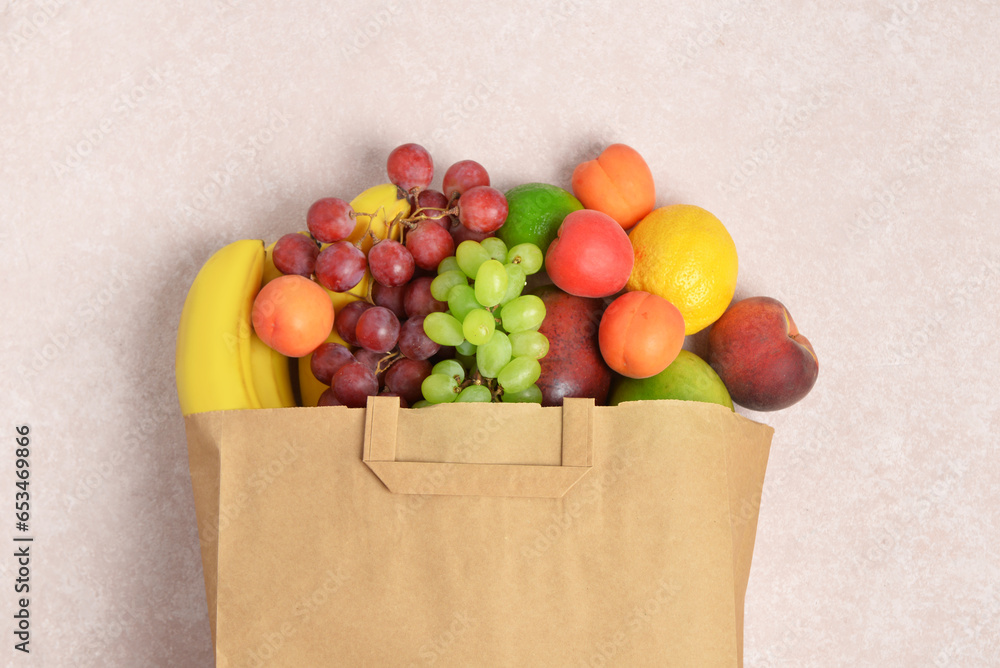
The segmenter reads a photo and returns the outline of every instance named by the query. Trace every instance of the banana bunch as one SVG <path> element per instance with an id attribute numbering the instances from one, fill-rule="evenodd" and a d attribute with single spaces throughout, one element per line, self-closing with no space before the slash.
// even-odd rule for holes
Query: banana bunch
<path id="1" fill-rule="evenodd" d="M 271 258 L 274 243 L 267 247 L 259 240 L 241 240 L 221 248 L 202 266 L 189 291 L 182 312 L 178 331 L 175 369 L 178 394 L 183 414 L 221 410 L 292 407 L 296 405 L 288 359 L 265 344 L 253 332 L 251 317 L 253 302 L 262 285 L 280 275 Z M 358 214 L 356 227 L 349 240 L 356 244 L 370 230 L 377 238 L 386 238 L 392 221 L 409 215 L 410 205 L 404 193 L 391 183 L 370 188 L 352 200 L 351 205 Z M 311 354 L 297 360 L 301 405 L 314 406 L 325 386 L 312 375 L 309 365 Z M 371 279 L 367 274 L 358 286 L 345 293 L 328 292 L 337 311 L 349 302 L 366 298 Z M 374 240 L 367 236 L 361 243 L 366 253 Z M 328 340 L 345 344 L 333 330 Z M 399 238 L 399 226 L 392 230 L 392 238 Z"/>
<path id="2" fill-rule="evenodd" d="M 189 291 L 182 312 L 178 331 L 175 368 L 178 394 L 183 415 L 220 410 L 290 407 L 295 405 L 287 359 L 264 344 L 253 332 L 251 321 L 252 304 L 261 286 L 265 255 L 263 242 L 258 240 L 242 240 L 230 244 L 217 251 L 200 270 Z"/>

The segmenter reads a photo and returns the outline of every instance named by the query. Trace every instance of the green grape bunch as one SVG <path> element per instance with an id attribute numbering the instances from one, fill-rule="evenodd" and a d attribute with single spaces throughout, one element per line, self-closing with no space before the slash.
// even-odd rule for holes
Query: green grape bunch
<path id="1" fill-rule="evenodd" d="M 466 402 L 542 403 L 542 394 L 537 382 L 541 373 L 540 361 L 549 351 L 549 341 L 538 330 L 545 318 L 545 305 L 538 296 L 522 294 L 528 276 L 541 270 L 544 259 L 542 251 L 534 244 L 522 243 L 508 249 L 502 239 L 491 237 L 480 241 L 466 240 L 459 244 L 454 255 L 441 261 L 430 287 L 432 297 L 448 304 L 448 311 L 430 313 L 423 321 L 424 332 L 435 343 L 456 348 L 455 358 L 438 362 L 420 386 L 424 399 L 414 407 L 443 403 Z"/>

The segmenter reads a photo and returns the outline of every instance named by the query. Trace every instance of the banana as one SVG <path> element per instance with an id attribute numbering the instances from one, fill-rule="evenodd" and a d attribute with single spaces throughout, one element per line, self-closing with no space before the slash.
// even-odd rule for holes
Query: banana
<path id="1" fill-rule="evenodd" d="M 312 353 L 298 359 L 298 365 L 299 387 L 303 407 L 316 407 L 320 396 L 329 386 L 320 382 L 313 374 L 310 367 Z M 342 339 L 334 329 L 326 341 L 342 344 L 350 349 L 350 345 Z"/>
<path id="2" fill-rule="evenodd" d="M 349 238 L 353 244 L 364 236 L 369 229 L 380 239 L 387 238 L 389 224 L 398 217 L 403 218 L 409 215 L 411 208 L 405 193 L 391 182 L 369 188 L 349 202 L 356 213 L 356 228 Z M 374 242 L 369 236 L 362 241 L 362 249 L 366 254 Z M 393 239 L 399 239 L 400 227 L 396 225 L 392 235 Z"/>
<path id="3" fill-rule="evenodd" d="M 202 267 L 189 290 L 182 312 L 178 330 L 175 369 L 178 394 L 183 415 L 219 410 L 258 408 L 262 406 L 254 384 L 251 357 L 251 312 L 254 299 L 261 286 L 265 254 L 263 241 L 258 240 L 242 240 L 230 244 L 217 251 Z"/>
<path id="4" fill-rule="evenodd" d="M 292 388 L 288 358 L 265 344 L 256 334 L 251 333 L 251 359 L 253 384 L 263 408 L 283 408 L 296 406 Z"/>

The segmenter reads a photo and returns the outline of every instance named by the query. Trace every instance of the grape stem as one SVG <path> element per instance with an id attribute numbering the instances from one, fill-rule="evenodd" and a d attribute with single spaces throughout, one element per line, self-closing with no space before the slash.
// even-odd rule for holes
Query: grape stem
<path id="1" fill-rule="evenodd" d="M 391 352 L 379 360 L 376 367 L 376 376 L 385 371 L 402 355 L 398 352 Z"/>

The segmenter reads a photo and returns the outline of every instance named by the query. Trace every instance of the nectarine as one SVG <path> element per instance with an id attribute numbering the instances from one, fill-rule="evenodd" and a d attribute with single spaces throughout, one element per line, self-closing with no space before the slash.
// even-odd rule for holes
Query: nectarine
<path id="1" fill-rule="evenodd" d="M 619 374 L 631 378 L 647 378 L 663 371 L 677 356 L 684 342 L 684 320 L 678 309 L 662 297 L 644 291 L 626 292 L 613 301 L 604 312 L 599 329 L 599 339 L 602 356 L 608 365 Z"/>
<path id="2" fill-rule="evenodd" d="M 556 239 L 548 246 L 545 259 L 545 269 L 555 285 L 566 292 L 581 297 L 604 297 L 614 294 L 624 288 L 632 271 L 635 256 L 627 234 L 612 218 L 598 211 L 583 209 L 568 214 L 559 228 Z"/>
<path id="3" fill-rule="evenodd" d="M 330 335 L 334 321 L 334 309 L 332 301 L 323 288 L 313 281 L 302 276 L 291 274 L 276 278 L 262 288 L 255 299 L 252 312 L 252 325 L 259 338 L 276 351 L 289 357 L 301 357 L 312 352 Z"/>

